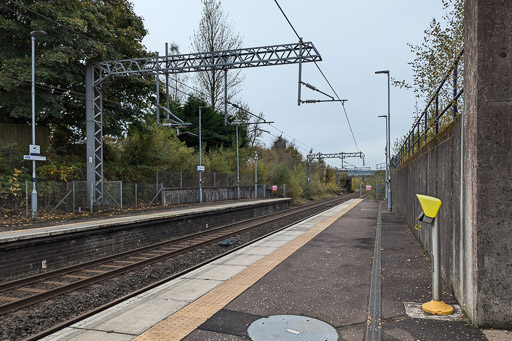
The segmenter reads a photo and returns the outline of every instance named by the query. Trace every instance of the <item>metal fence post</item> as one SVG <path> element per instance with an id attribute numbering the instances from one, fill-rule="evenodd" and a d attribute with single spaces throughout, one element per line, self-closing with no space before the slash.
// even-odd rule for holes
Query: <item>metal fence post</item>
<path id="1" fill-rule="evenodd" d="M 213 187 L 217 186 L 216 185 L 216 172 L 213 172 Z"/>
<path id="2" fill-rule="evenodd" d="M 120 209 L 122 212 L 123 208 L 123 185 L 121 180 L 120 182 Z"/>
<path id="3" fill-rule="evenodd" d="M 25 181 L 25 186 L 26 202 L 26 218 L 30 217 L 29 216 L 29 207 L 28 190 L 28 181 Z"/>
<path id="4" fill-rule="evenodd" d="M 160 186 L 161 196 L 161 203 L 159 204 L 163 205 L 164 203 L 164 196 L 163 185 L 161 182 Z"/>
<path id="5" fill-rule="evenodd" d="M 72 184 L 72 204 L 73 214 L 75 211 L 76 204 L 75 193 L 75 181 L 73 181 Z"/>
<path id="6" fill-rule="evenodd" d="M 138 208 L 138 184 L 136 183 L 134 184 L 135 198 L 135 208 Z"/>
<path id="7" fill-rule="evenodd" d="M 283 196 L 285 199 L 286 195 L 286 184 L 283 184 Z"/>

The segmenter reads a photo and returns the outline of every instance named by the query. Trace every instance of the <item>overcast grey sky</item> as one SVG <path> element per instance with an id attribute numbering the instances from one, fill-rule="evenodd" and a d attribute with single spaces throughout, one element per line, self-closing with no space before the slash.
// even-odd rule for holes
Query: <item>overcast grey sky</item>
<path id="1" fill-rule="evenodd" d="M 299 0 L 279 0 L 279 3 L 304 41 L 312 41 L 324 59 L 319 64 L 340 97 L 349 101 L 345 104 L 359 150 L 366 154 L 366 165 L 374 168 L 376 164 L 384 162 L 385 134 L 385 119 L 376 116 L 387 114 L 387 79 L 385 75 L 374 75 L 377 70 L 390 70 L 392 77 L 412 82 L 412 72 L 408 64 L 414 57 L 406 43 L 419 44 L 423 41 L 423 32 L 433 17 L 440 19 L 443 14 L 441 0 L 319 0 L 315 1 Z M 297 105 L 298 65 L 243 69 L 246 78 L 240 98 L 247 102 L 254 113 L 263 112 L 267 120 L 275 121 L 275 126 L 296 139 L 295 144 L 305 156 L 312 147 L 316 153 L 358 152 L 340 103 L 326 103 Z M 165 42 L 178 44 L 182 53 L 190 53 L 190 38 L 198 27 L 201 16 L 201 0 L 132 0 L 136 14 L 144 18 L 145 27 L 150 32 L 143 42 L 148 49 L 164 54 Z M 243 47 L 252 47 L 296 42 L 297 38 L 273 0 L 222 0 L 222 6 L 233 25 L 243 38 Z M 416 102 L 413 92 L 391 87 L 391 141 L 404 134 L 411 128 Z M 303 65 L 303 80 L 326 92 L 332 93 L 313 63 Z M 303 99 L 319 99 L 318 94 L 303 88 Z M 362 166 L 361 159 L 346 160 L 357 166 Z M 265 134 L 263 141 L 269 145 L 274 138 Z M 340 166 L 340 160 L 330 160 L 329 165 Z M 271 128 L 272 135 L 281 135 L 277 130 Z"/>

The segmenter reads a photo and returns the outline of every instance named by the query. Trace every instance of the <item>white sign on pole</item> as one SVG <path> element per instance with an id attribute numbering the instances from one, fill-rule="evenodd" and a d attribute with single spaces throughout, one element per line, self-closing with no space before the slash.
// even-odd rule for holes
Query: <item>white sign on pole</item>
<path id="1" fill-rule="evenodd" d="M 40 146 L 38 145 L 31 145 L 33 144 L 29 145 L 29 154 L 32 155 L 39 156 L 40 154 Z"/>
<path id="2" fill-rule="evenodd" d="M 205 166 L 197 166 L 197 171 L 200 172 L 204 172 L 205 170 Z"/>
<path id="3" fill-rule="evenodd" d="M 24 160 L 41 161 L 46 161 L 46 157 L 42 156 L 32 155 L 24 155 Z"/>

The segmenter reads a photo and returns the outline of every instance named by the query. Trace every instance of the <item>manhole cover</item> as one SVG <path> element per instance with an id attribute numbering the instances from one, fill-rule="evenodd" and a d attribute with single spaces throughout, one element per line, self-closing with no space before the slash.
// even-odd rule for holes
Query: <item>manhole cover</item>
<path id="1" fill-rule="evenodd" d="M 290 315 L 275 315 L 254 321 L 248 328 L 248 334 L 253 341 L 284 340 L 288 340 L 297 341 L 301 340 L 314 341 L 338 341 L 338 336 L 337 332 L 333 327 L 326 323 L 316 319 L 302 316 Z"/>

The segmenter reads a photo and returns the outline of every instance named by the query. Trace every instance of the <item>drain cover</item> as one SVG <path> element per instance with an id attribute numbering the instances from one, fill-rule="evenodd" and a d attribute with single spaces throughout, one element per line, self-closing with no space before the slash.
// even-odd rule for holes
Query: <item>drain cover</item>
<path id="1" fill-rule="evenodd" d="M 338 341 L 338 336 L 337 331 L 330 325 L 322 321 L 312 318 L 302 316 L 290 315 L 275 315 L 254 321 L 248 328 L 249 337 L 254 341 L 283 340 L 288 340 L 297 341 L 301 340 L 314 341 Z"/>

